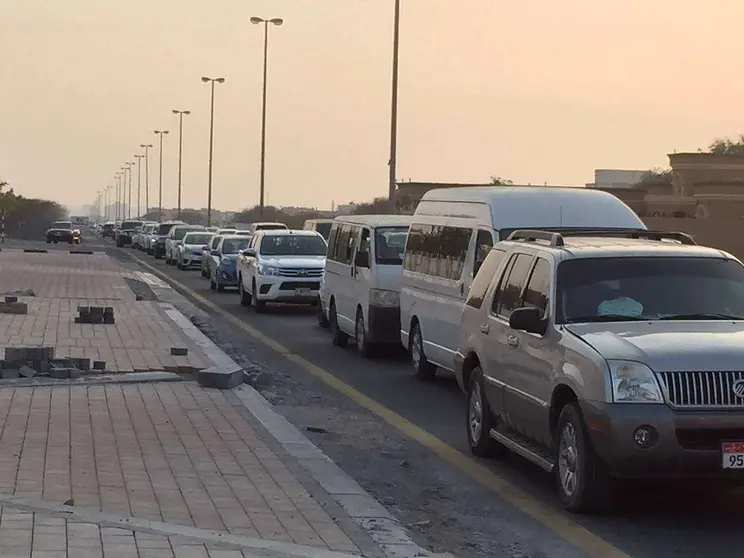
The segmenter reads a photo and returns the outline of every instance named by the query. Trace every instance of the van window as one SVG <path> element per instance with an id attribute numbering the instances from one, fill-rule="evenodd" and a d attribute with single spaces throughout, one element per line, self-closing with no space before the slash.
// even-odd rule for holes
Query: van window
<path id="1" fill-rule="evenodd" d="M 440 264 L 438 268 L 440 277 L 446 278 L 452 280 L 458 280 L 461 278 L 472 234 L 472 229 L 446 226 L 441 228 L 441 249 L 438 255 Z"/>
<path id="2" fill-rule="evenodd" d="M 356 226 L 350 226 L 350 232 L 347 245 L 346 246 L 346 250 L 343 255 L 344 259 L 343 262 L 348 264 L 352 263 L 356 241 L 362 227 Z"/>
<path id="3" fill-rule="evenodd" d="M 508 319 L 512 311 L 521 305 L 521 289 L 524 284 L 528 274 L 532 260 L 532 256 L 527 254 L 517 254 L 514 258 L 510 269 L 499 286 L 492 308 L 497 315 Z"/>
<path id="4" fill-rule="evenodd" d="M 538 257 L 525 291 L 523 305 L 537 308 L 541 310 L 544 317 L 548 306 L 551 271 L 549 261 Z"/>
<path id="5" fill-rule="evenodd" d="M 335 261 L 342 263 L 350 263 L 345 261 L 345 254 L 349 241 L 351 230 L 350 225 L 343 224 L 339 226 L 332 259 Z"/>
<path id="6" fill-rule="evenodd" d="M 474 278 L 477 274 L 479 269 L 485 260 L 493 245 L 493 238 L 490 231 L 478 230 L 476 240 L 473 274 Z"/>
<path id="7" fill-rule="evenodd" d="M 504 259 L 506 252 L 500 249 L 493 249 L 483 263 L 472 284 L 466 302 L 467 305 L 477 309 L 480 309 L 487 290 L 492 281 L 495 277 Z"/>
<path id="8" fill-rule="evenodd" d="M 406 270 L 419 273 L 428 273 L 428 256 L 425 253 L 425 241 L 432 228 L 430 225 L 413 224 L 410 228 L 407 239 L 405 249 L 403 265 Z"/>
<path id="9" fill-rule="evenodd" d="M 332 228 L 330 234 L 328 241 L 328 259 L 335 260 L 335 248 L 339 230 L 341 226 L 337 223 L 334 223 Z"/>
<path id="10" fill-rule="evenodd" d="M 377 264 L 386 265 L 402 265 L 408 230 L 408 226 L 398 226 L 396 227 L 380 227 L 375 230 L 375 260 Z"/>
<path id="11" fill-rule="evenodd" d="M 371 246 L 371 232 L 369 228 L 365 227 L 362 229 L 362 233 L 359 245 L 357 251 L 364 253 L 364 252 L 369 253 Z"/>
<path id="12" fill-rule="evenodd" d="M 329 236 L 332 224 L 333 223 L 327 222 L 323 222 L 321 223 L 316 223 L 314 230 L 319 233 L 327 240 Z"/>

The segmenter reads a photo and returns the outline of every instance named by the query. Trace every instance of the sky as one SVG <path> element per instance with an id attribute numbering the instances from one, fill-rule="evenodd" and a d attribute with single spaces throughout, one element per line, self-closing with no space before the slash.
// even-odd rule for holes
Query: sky
<path id="1" fill-rule="evenodd" d="M 267 204 L 321 207 L 387 195 L 393 0 L 0 0 L 0 177 L 25 196 L 53 199 L 67 205 L 92 204 L 98 190 L 114 184 L 114 175 L 146 143 L 157 144 L 153 129 L 168 129 L 163 151 L 163 205 L 176 206 L 178 121 L 172 109 L 192 110 L 184 119 L 183 207 L 206 207 L 209 130 L 209 86 L 200 82 L 202 76 L 227 78 L 215 91 L 213 208 L 234 211 L 257 204 L 259 197 L 260 138 L 263 31 L 249 22 L 251 16 L 282 17 L 285 25 L 269 29 L 266 182 Z M 594 168 L 643 169 L 667 166 L 666 153 L 697 150 L 716 138 L 744 133 L 738 113 L 744 97 L 744 42 L 740 41 L 744 4 L 739 0 L 587 0 L 511 2 L 492 0 L 402 0 L 401 15 L 398 180 L 479 183 L 496 174 L 522 184 L 581 185 L 592 181 Z M 157 204 L 159 151 L 153 148 L 150 159 L 150 206 Z"/>

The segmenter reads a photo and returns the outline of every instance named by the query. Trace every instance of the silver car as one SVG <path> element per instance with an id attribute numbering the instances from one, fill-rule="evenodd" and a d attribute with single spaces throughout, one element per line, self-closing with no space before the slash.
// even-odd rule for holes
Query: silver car
<path id="1" fill-rule="evenodd" d="M 740 261 L 721 250 L 698 246 L 685 234 L 648 231 L 574 231 L 568 232 L 518 231 L 492 248 L 473 282 L 461 319 L 461 334 L 456 361 L 457 382 L 468 395 L 467 436 L 471 450 L 477 456 L 499 455 L 511 450 L 555 475 L 557 493 L 566 510 L 588 511 L 607 505 L 617 479 L 725 479 L 740 483 L 744 480 L 744 269 Z"/>
<path id="2" fill-rule="evenodd" d="M 165 253 L 165 263 L 168 265 L 176 265 L 178 254 L 178 247 L 182 242 L 183 238 L 188 232 L 197 231 L 205 231 L 205 227 L 198 225 L 193 225 L 179 224 L 172 227 L 165 239 L 164 251 Z"/>
<path id="3" fill-rule="evenodd" d="M 212 239 L 214 234 L 206 231 L 188 232 L 184 237 L 182 241 L 177 247 L 177 254 L 176 261 L 178 269 L 186 269 L 192 266 L 201 266 L 202 253 L 204 248 Z"/>

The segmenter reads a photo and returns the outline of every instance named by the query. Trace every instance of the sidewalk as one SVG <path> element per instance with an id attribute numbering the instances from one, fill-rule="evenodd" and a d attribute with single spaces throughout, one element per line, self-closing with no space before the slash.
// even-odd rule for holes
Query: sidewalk
<path id="1" fill-rule="evenodd" d="M 392 522 L 386 511 L 348 477 L 326 473 L 335 466 L 281 417 L 248 385 L 225 391 L 202 388 L 192 381 L 129 384 L 75 385 L 71 380 L 58 380 L 54 385 L 19 387 L 2 380 L 0 384 L 0 556 L 6 558 L 185 558 L 293 557 L 332 558 L 353 554 L 373 557 L 425 555 L 402 534 L 393 538 L 375 522 Z M 147 370 L 164 369 L 173 343 L 189 348 L 189 366 L 214 366 L 213 352 L 180 327 L 155 301 L 138 300 L 127 281 L 134 275 L 103 254 L 73 255 L 65 253 L 29 254 L 4 250 L 0 254 L 0 294 L 20 288 L 34 290 L 35 296 L 21 299 L 29 303 L 28 316 L 0 315 L 0 338 L 6 346 L 56 346 L 57 352 L 99 359 L 112 354 L 120 377 L 137 370 L 135 354 L 152 354 Z M 116 325 L 72 324 L 76 306 L 95 301 L 116 307 Z M 313 481 L 277 438 L 277 432 L 263 426 L 272 421 L 289 433 L 293 447 L 325 472 L 326 477 Z M 363 511 L 351 517 L 329 483 Z M 376 529 L 390 540 L 370 536 Z M 139 280 L 154 281 L 140 274 Z"/>

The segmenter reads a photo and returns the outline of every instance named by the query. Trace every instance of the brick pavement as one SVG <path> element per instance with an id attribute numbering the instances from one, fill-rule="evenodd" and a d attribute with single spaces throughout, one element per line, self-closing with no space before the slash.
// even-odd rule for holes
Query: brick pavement
<path id="1" fill-rule="evenodd" d="M 107 362 L 107 371 L 114 372 L 161 370 L 173 370 L 177 367 L 205 368 L 210 365 L 209 358 L 170 321 L 158 302 L 137 301 L 134 293 L 126 282 L 126 278 L 142 279 L 137 274 L 127 270 L 103 253 L 80 255 L 58 252 L 39 254 L 4 249 L 0 254 L 0 294 L 25 289 L 33 289 L 35 297 L 21 297 L 29 306 L 29 313 L 25 315 L 0 314 L 0 356 L 6 347 L 55 346 L 57 356 L 84 357 Z M 73 323 L 80 305 L 113 306 L 117 323 L 110 325 Z M 188 357 L 175 357 L 170 355 L 171 346 L 189 347 Z"/>
<path id="2" fill-rule="evenodd" d="M 73 498 L 74 508 L 131 517 L 343 552 L 358 552 L 357 547 L 227 400 L 225 393 L 188 382 L 128 385 L 0 388 L 0 493 L 27 499 L 61 503 Z M 244 556 L 237 550 L 220 549 L 211 544 L 176 536 L 158 535 L 73 522 L 57 517 L 5 507 L 0 518 L 0 556 L 107 558 L 112 557 L 155 558 L 180 557 L 229 558 Z"/>

